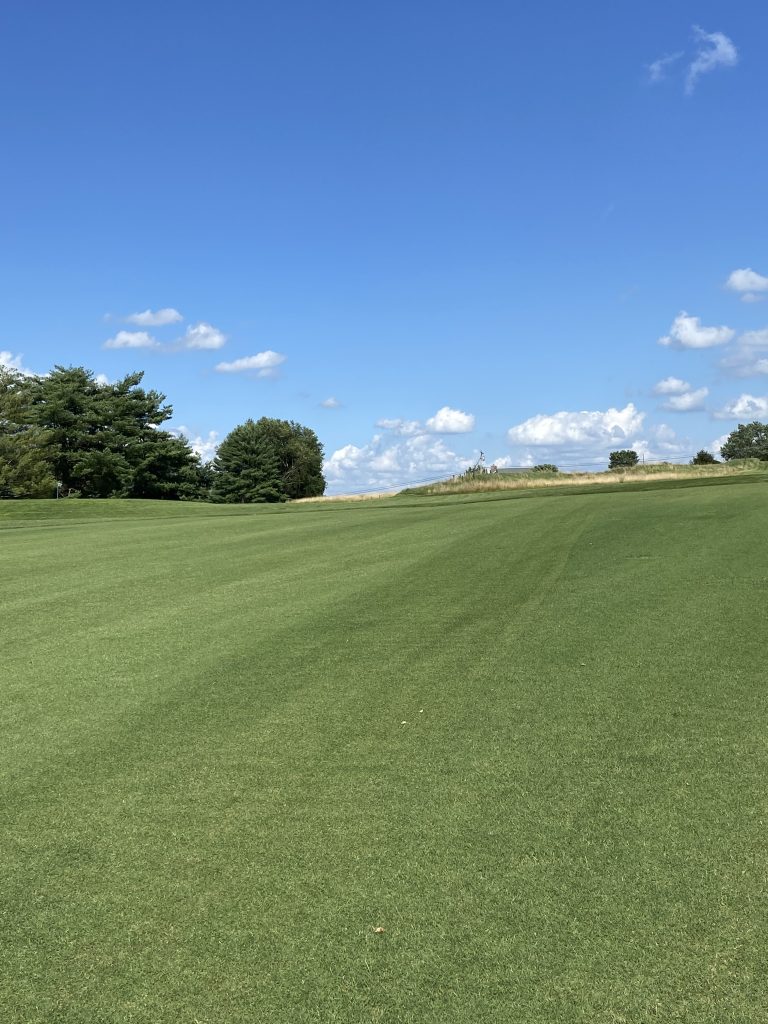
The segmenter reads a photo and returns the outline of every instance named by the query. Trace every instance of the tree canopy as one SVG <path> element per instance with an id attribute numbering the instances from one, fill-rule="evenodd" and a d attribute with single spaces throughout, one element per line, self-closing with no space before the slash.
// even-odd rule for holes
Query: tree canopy
<path id="1" fill-rule="evenodd" d="M 746 424 L 739 424 L 735 430 L 731 432 L 725 443 L 721 447 L 721 453 L 724 459 L 728 461 L 735 459 L 748 458 L 755 458 L 768 462 L 768 424 L 756 421 Z"/>
<path id="2" fill-rule="evenodd" d="M 212 499 L 223 502 L 274 502 L 297 498 L 319 496 L 324 492 L 325 482 L 322 472 L 323 449 L 314 431 L 296 422 L 263 417 L 257 421 L 251 419 L 233 429 L 222 442 L 212 465 Z"/>
<path id="3" fill-rule="evenodd" d="M 159 428 L 173 413 L 163 394 L 140 387 L 144 373 L 133 373 L 112 384 L 97 381 L 92 372 L 82 367 L 56 367 L 46 376 L 24 376 L 9 370 L 0 373 L 0 486 L 7 497 L 53 496 L 58 480 L 66 494 L 73 491 L 87 497 L 189 498 L 199 496 L 204 482 L 199 458 L 184 439 Z"/>
<path id="4" fill-rule="evenodd" d="M 691 460 L 691 465 L 707 465 L 718 464 L 719 460 L 716 459 L 712 453 L 704 449 L 700 449 L 697 453 Z"/>
<path id="5" fill-rule="evenodd" d="M 0 498 L 20 497 L 24 498 L 49 497 L 55 490 L 55 485 L 50 434 L 30 421 L 30 412 L 25 396 L 24 386 L 26 379 L 20 373 L 0 367 Z"/>
<path id="6" fill-rule="evenodd" d="M 634 450 L 617 450 L 611 452 L 609 456 L 609 469 L 629 467 L 637 465 L 639 460 L 638 453 Z"/>

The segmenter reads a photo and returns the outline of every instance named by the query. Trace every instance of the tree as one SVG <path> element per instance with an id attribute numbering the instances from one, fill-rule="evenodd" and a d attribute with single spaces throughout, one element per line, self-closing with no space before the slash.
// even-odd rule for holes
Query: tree
<path id="1" fill-rule="evenodd" d="M 739 424 L 721 447 L 721 454 L 726 461 L 745 458 L 755 458 L 768 462 L 768 424 L 755 421 L 748 424 Z"/>
<path id="2" fill-rule="evenodd" d="M 716 459 L 713 454 L 706 450 L 702 449 L 697 452 L 697 453 L 691 461 L 690 465 L 704 465 L 719 464 L 719 460 Z"/>
<path id="3" fill-rule="evenodd" d="M 322 473 L 323 449 L 314 431 L 294 421 L 283 420 L 263 417 L 256 422 L 257 429 L 273 449 L 278 459 L 281 488 L 290 499 L 321 496 L 325 489 L 325 480 Z"/>
<path id="4" fill-rule="evenodd" d="M 199 489 L 200 461 L 184 439 L 159 428 L 172 414 L 172 406 L 164 404 L 165 396 L 155 391 L 140 388 L 143 372 L 132 373 L 112 384 L 101 383 L 85 367 L 57 367 L 46 377 L 28 379 L 25 385 L 30 420 L 45 431 L 49 441 L 54 471 L 65 487 L 76 490 L 85 497 L 138 497 L 169 498 L 194 497 Z"/>
<path id="5" fill-rule="evenodd" d="M 531 472 L 540 473 L 559 473 L 558 467 L 554 464 L 537 464 L 532 467 Z"/>
<path id="6" fill-rule="evenodd" d="M 26 395 L 26 378 L 18 372 L 0 367 L 0 498 L 26 498 L 49 497 L 55 495 L 56 483 L 53 472 L 50 434 L 29 422 Z"/>
<path id="7" fill-rule="evenodd" d="M 232 503 L 277 502 L 287 500 L 287 495 L 281 488 L 280 469 L 277 455 L 273 447 L 254 421 L 250 419 L 245 423 L 234 428 L 221 443 L 212 464 L 213 478 L 211 496 L 214 501 Z"/>
<path id="8" fill-rule="evenodd" d="M 276 501 L 321 495 L 326 487 L 322 471 L 323 449 L 314 431 L 296 422 L 263 417 L 257 421 L 249 420 L 244 424 L 235 428 L 219 446 L 217 456 L 212 465 L 213 474 L 212 495 L 216 501 Z"/>
<path id="9" fill-rule="evenodd" d="M 616 469 L 637 466 L 639 459 L 637 452 L 633 450 L 618 450 L 610 453 L 609 458 L 609 469 Z"/>

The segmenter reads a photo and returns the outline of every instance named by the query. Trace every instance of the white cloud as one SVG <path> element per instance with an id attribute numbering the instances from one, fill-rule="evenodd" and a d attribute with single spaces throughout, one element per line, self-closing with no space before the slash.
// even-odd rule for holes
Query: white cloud
<path id="1" fill-rule="evenodd" d="M 760 301 L 765 297 L 762 293 L 768 293 L 768 278 L 748 268 L 733 270 L 727 280 L 725 285 L 729 290 L 739 293 L 741 300 L 745 302 L 753 302 Z"/>
<path id="2" fill-rule="evenodd" d="M 661 395 L 668 395 L 681 394 L 690 391 L 690 383 L 671 376 L 659 381 L 654 387 L 654 394 Z"/>
<path id="3" fill-rule="evenodd" d="M 172 308 L 163 308 L 156 311 L 149 309 L 142 312 L 131 314 L 124 318 L 126 322 L 142 327 L 159 326 L 176 323 L 183 320 L 182 315 L 176 310 Z"/>
<path id="4" fill-rule="evenodd" d="M 94 378 L 97 384 L 101 386 L 108 386 L 111 382 L 106 374 L 102 373 L 97 373 Z"/>
<path id="5" fill-rule="evenodd" d="M 623 410 L 613 408 L 603 411 L 558 412 L 550 415 L 539 414 L 508 430 L 508 438 L 511 443 L 540 446 L 584 446 L 597 444 L 611 444 L 625 441 L 627 437 L 641 428 L 645 414 L 637 410 L 633 403 L 629 403 Z"/>
<path id="6" fill-rule="evenodd" d="M 189 349 L 208 350 L 220 349 L 226 342 L 227 336 L 217 328 L 205 322 L 200 322 L 193 325 L 188 326 L 183 339 L 183 346 Z"/>
<path id="7" fill-rule="evenodd" d="M 656 83 L 665 79 L 669 67 L 683 56 L 683 50 L 672 54 L 663 56 L 650 64 L 648 68 L 649 82 Z"/>
<path id="8" fill-rule="evenodd" d="M 159 348 L 159 343 L 151 335 L 143 331 L 138 331 L 134 332 L 121 330 L 113 337 L 104 342 L 103 348 L 110 349 Z"/>
<path id="9" fill-rule="evenodd" d="M 660 380 L 653 388 L 654 394 L 666 396 L 666 400 L 662 407 L 670 411 L 681 412 L 693 411 L 702 408 L 704 400 L 709 392 L 705 386 L 694 391 L 688 382 L 671 376 Z"/>
<path id="10" fill-rule="evenodd" d="M 715 413 L 716 418 L 720 419 L 753 420 L 768 416 L 768 396 L 754 396 L 744 393 Z"/>
<path id="11" fill-rule="evenodd" d="M 701 76 L 722 67 L 734 67 L 738 62 L 738 51 L 733 42 L 721 32 L 708 33 L 695 25 L 693 31 L 699 46 L 696 56 L 689 66 L 687 71 L 685 87 L 686 94 L 692 94 L 698 81 Z"/>
<path id="12" fill-rule="evenodd" d="M 222 362 L 216 365 L 216 371 L 224 373 L 232 373 L 251 372 L 260 377 L 270 377 L 275 375 L 279 366 L 286 361 L 286 356 L 271 350 L 267 350 L 251 356 L 243 357 L 230 362 Z"/>
<path id="13" fill-rule="evenodd" d="M 379 428 L 390 431 L 400 436 L 410 436 L 425 432 L 419 420 L 406 420 L 399 418 L 382 418 L 377 420 L 375 425 Z"/>
<path id="14" fill-rule="evenodd" d="M 738 339 L 740 345 L 753 350 L 768 349 L 768 328 L 761 329 L 745 332 Z"/>
<path id="15" fill-rule="evenodd" d="M 340 493 L 369 490 L 393 490 L 408 485 L 444 478 L 461 472 L 475 460 L 458 455 L 447 446 L 443 439 L 421 433 L 390 445 L 385 435 L 376 435 L 365 445 L 348 444 L 334 451 L 324 462 L 324 473 L 328 482 L 329 493 Z"/>
<path id="16" fill-rule="evenodd" d="M 702 387 L 696 390 L 678 394 L 671 394 L 663 406 L 667 410 L 679 412 L 686 412 L 695 411 L 701 409 L 709 392 L 707 387 Z"/>
<path id="17" fill-rule="evenodd" d="M 475 416 L 445 405 L 423 424 L 418 420 L 407 420 L 400 418 L 382 418 L 376 421 L 376 426 L 400 436 L 413 436 L 421 434 L 455 434 L 471 432 L 475 426 Z"/>
<path id="18" fill-rule="evenodd" d="M 726 326 L 710 327 L 702 326 L 700 319 L 694 316 L 690 316 L 683 310 L 675 319 L 670 329 L 670 334 L 657 339 L 659 344 L 676 348 L 689 349 L 700 349 L 729 343 L 737 333 L 731 328 Z"/>
<path id="19" fill-rule="evenodd" d="M 194 452 L 205 462 L 211 461 L 215 457 L 218 446 L 218 441 L 219 435 L 217 431 L 209 431 L 207 437 L 195 433 L 182 424 L 178 429 L 172 430 L 171 433 L 186 438 Z"/>
<path id="20" fill-rule="evenodd" d="M 471 432 L 475 426 L 475 419 L 474 415 L 444 406 L 426 421 L 426 428 L 431 433 L 447 433 L 454 434 Z"/>
<path id="21" fill-rule="evenodd" d="M 722 445 L 724 445 L 730 436 L 727 432 L 711 442 L 708 449 L 716 455 L 720 455 Z"/>
<path id="22" fill-rule="evenodd" d="M 687 458 L 692 449 L 692 444 L 689 438 L 679 438 L 674 430 L 668 425 L 664 423 L 648 427 L 647 438 L 636 438 L 627 446 L 637 452 L 639 456 L 647 461 L 679 461 L 681 457 Z"/>
<path id="23" fill-rule="evenodd" d="M 721 366 L 736 376 L 741 377 L 757 376 L 768 374 L 768 356 L 761 354 L 768 352 L 768 327 L 758 330 L 748 331 L 740 335 L 734 348 L 721 362 Z"/>
<path id="24" fill-rule="evenodd" d="M 23 376 L 35 376 L 34 372 L 30 370 L 23 365 L 23 354 L 14 355 L 9 350 L 2 350 L 0 353 L 0 368 L 3 368 L 15 371 Z"/>
<path id="25" fill-rule="evenodd" d="M 337 398 L 333 397 L 329 397 L 320 402 L 320 407 L 327 409 L 337 409 L 341 407 L 341 402 Z"/>

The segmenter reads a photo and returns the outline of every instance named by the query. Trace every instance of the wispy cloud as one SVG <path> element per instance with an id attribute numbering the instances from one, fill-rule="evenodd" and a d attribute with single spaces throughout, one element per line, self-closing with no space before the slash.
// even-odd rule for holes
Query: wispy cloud
<path id="1" fill-rule="evenodd" d="M 680 65 L 680 71 L 684 70 L 684 91 L 688 96 L 693 93 L 699 80 L 702 76 L 720 68 L 734 67 L 738 62 L 739 57 L 737 48 L 731 39 L 721 32 L 708 33 L 696 25 L 692 27 L 694 47 L 684 64 Z M 664 55 L 646 66 L 649 84 L 657 84 L 673 76 L 679 82 L 678 63 L 686 57 L 686 51 L 682 50 Z"/>
<path id="2" fill-rule="evenodd" d="M 155 326 L 161 326 L 181 322 L 183 319 L 182 315 L 174 308 L 163 308 L 156 311 L 149 309 L 142 312 L 133 313 L 125 317 L 125 322 L 138 326 L 146 327 Z"/>
<path id="3" fill-rule="evenodd" d="M 739 294 L 742 301 L 747 302 L 758 302 L 766 296 L 762 293 L 768 293 L 768 277 L 762 275 L 749 268 L 733 270 L 726 281 L 725 287 Z"/>
<path id="4" fill-rule="evenodd" d="M 286 361 L 286 356 L 280 353 L 271 350 L 267 350 L 251 356 L 243 357 L 230 362 L 221 362 L 216 365 L 215 370 L 222 373 L 252 373 L 259 377 L 271 377 L 276 375 L 278 367 Z"/>
<path id="5" fill-rule="evenodd" d="M 675 319 L 668 334 L 658 339 L 660 345 L 683 349 L 701 349 L 726 344 L 732 340 L 736 333 L 732 328 L 726 326 L 708 327 L 702 325 L 698 317 L 690 316 L 683 310 Z"/>
<path id="6" fill-rule="evenodd" d="M 660 58 L 648 65 L 648 75 L 650 83 L 656 83 L 664 80 L 667 76 L 667 69 L 683 57 L 683 50 L 678 52 L 664 56 Z"/>
<path id="7" fill-rule="evenodd" d="M 23 353 L 15 355 L 11 352 L 3 349 L 0 353 L 0 368 L 4 368 L 8 370 L 12 370 L 24 376 L 35 376 L 34 372 L 23 365 Z"/>
<path id="8" fill-rule="evenodd" d="M 399 436 L 413 436 L 424 432 L 424 428 L 419 420 L 407 420 L 400 418 L 381 418 L 376 421 L 376 427 L 389 431 Z"/>
<path id="9" fill-rule="evenodd" d="M 113 337 L 106 340 L 102 347 L 106 349 L 144 349 L 159 348 L 160 346 L 156 339 L 148 333 L 144 331 L 136 331 L 134 332 L 121 330 Z"/>
<path id="10" fill-rule="evenodd" d="M 694 26 L 693 31 L 698 48 L 695 58 L 688 66 L 685 83 L 685 91 L 688 96 L 692 94 L 700 77 L 720 68 L 734 67 L 737 63 L 739 58 L 737 49 L 732 40 L 721 32 L 707 33 L 698 26 Z"/>
<path id="11" fill-rule="evenodd" d="M 768 328 L 745 332 L 738 337 L 736 344 L 726 357 L 721 362 L 721 367 L 739 377 L 759 376 L 768 374 Z"/>
<path id="12" fill-rule="evenodd" d="M 227 340 L 227 336 L 217 328 L 207 322 L 199 322 L 193 325 L 188 326 L 182 341 L 183 347 L 188 349 L 205 350 L 214 350 L 222 348 Z"/>
<path id="13" fill-rule="evenodd" d="M 336 398 L 331 396 L 327 398 L 320 402 L 320 407 L 327 409 L 337 409 L 341 407 L 341 402 Z"/>

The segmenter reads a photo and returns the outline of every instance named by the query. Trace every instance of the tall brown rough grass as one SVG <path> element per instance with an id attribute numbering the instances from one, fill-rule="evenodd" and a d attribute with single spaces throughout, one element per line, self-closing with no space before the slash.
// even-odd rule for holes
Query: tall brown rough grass
<path id="1" fill-rule="evenodd" d="M 686 478 L 730 476 L 759 468 L 760 463 L 752 464 L 756 460 L 745 460 L 745 462 L 702 466 L 676 465 L 669 463 L 646 464 L 624 469 L 593 473 L 562 473 L 547 475 L 528 473 L 517 475 L 490 474 L 471 478 L 459 477 L 416 488 L 408 489 L 407 493 L 427 495 L 453 494 L 483 491 L 495 491 L 525 489 L 535 489 L 594 484 L 612 484 L 648 482 Z"/>

